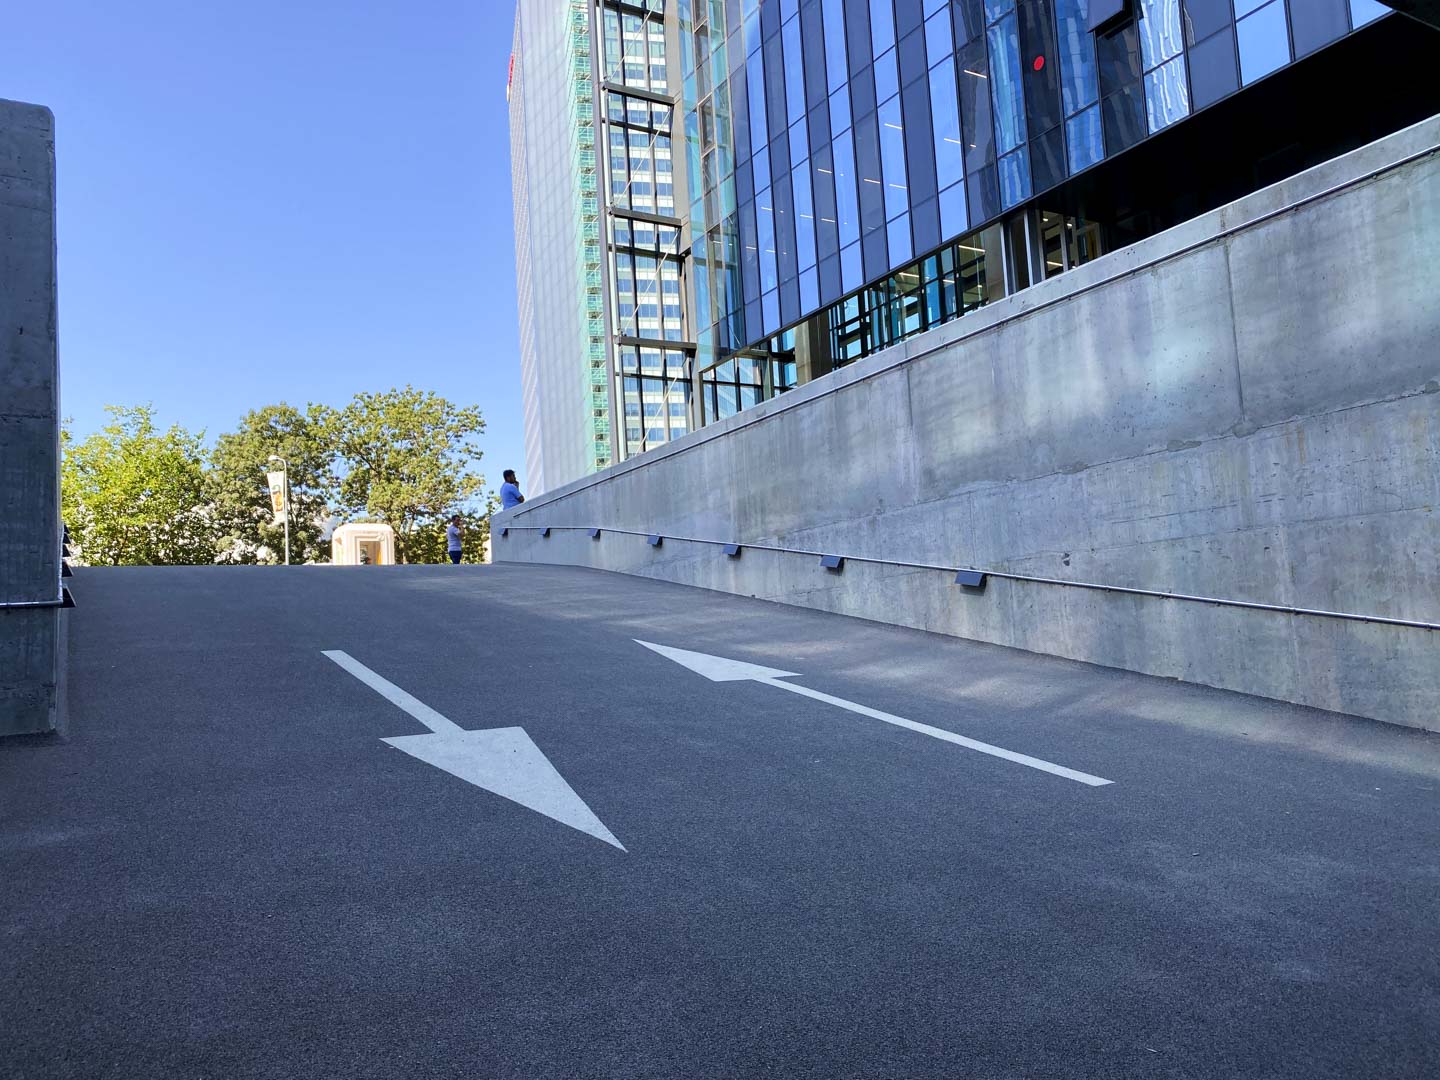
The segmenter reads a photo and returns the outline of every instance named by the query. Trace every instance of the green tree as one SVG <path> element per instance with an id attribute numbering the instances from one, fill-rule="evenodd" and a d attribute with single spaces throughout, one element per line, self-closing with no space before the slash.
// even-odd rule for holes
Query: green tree
<path id="1" fill-rule="evenodd" d="M 477 406 L 458 406 L 432 392 L 407 387 L 380 393 L 360 393 L 341 410 L 312 406 L 312 418 L 322 425 L 329 444 L 339 458 L 338 506 L 349 517 L 367 516 L 390 524 L 396 533 L 397 558 L 411 562 L 410 544 L 419 526 L 443 519 L 474 500 L 484 488 L 483 476 L 471 469 L 482 457 L 475 438 L 484 432 L 484 420 Z"/>
<path id="2" fill-rule="evenodd" d="M 407 561 L 411 563 L 448 563 L 448 548 L 446 531 L 451 514 L 436 520 L 419 523 L 412 531 L 407 546 Z M 469 509 L 457 511 L 461 516 L 463 532 L 462 564 L 475 564 L 483 562 L 490 535 L 490 513 L 499 508 L 499 498 L 492 493 L 488 496 L 484 511 Z"/>
<path id="3" fill-rule="evenodd" d="M 67 428 L 62 437 L 62 511 L 80 560 L 91 565 L 138 565 L 207 563 L 214 562 L 214 525 L 209 503 L 201 435 L 192 434 L 177 425 L 162 433 L 155 426 L 152 405 L 128 407 L 106 406 L 112 421 L 77 445 Z"/>
<path id="4" fill-rule="evenodd" d="M 282 402 L 249 412 L 242 417 L 235 432 L 219 435 L 210 456 L 210 477 L 218 534 L 217 541 L 220 561 L 240 563 L 280 562 L 283 556 L 284 526 L 274 522 L 266 474 L 281 467 L 267 459 L 276 454 L 288 462 L 291 497 L 291 562 L 328 561 L 329 547 L 320 538 L 330 514 L 333 454 L 322 425 L 305 412 Z"/>

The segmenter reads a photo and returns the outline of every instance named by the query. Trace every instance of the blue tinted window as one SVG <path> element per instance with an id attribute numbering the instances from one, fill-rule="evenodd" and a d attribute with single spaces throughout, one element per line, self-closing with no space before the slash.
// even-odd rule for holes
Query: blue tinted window
<path id="1" fill-rule="evenodd" d="M 1256 10 L 1270 0 L 1234 0 L 1234 5 L 1236 17 L 1242 17 Z"/>
<path id="2" fill-rule="evenodd" d="M 1239 49 L 1242 83 L 1247 84 L 1272 72 L 1288 63 L 1290 59 L 1287 18 L 1283 0 L 1273 0 L 1269 5 L 1238 21 L 1236 28 Z"/>
<path id="3" fill-rule="evenodd" d="M 843 288 L 847 293 L 863 284 L 864 278 L 862 256 L 859 243 L 855 243 L 841 250 L 841 258 L 842 280 Z"/>
<path id="4" fill-rule="evenodd" d="M 802 312 L 807 314 L 820 307 L 820 301 L 817 272 L 814 268 L 801 272 L 799 279 L 800 303 Z"/>
<path id="5" fill-rule="evenodd" d="M 1151 69 L 1178 55 L 1182 49 L 1182 37 L 1180 11 L 1180 0 L 1140 0 L 1140 18 L 1138 24 L 1141 36 L 1142 57 L 1145 70 Z"/>
<path id="6" fill-rule="evenodd" d="M 964 177 L 963 150 L 953 61 L 947 60 L 930 72 L 930 93 L 937 179 L 939 188 L 944 189 Z"/>
<path id="7" fill-rule="evenodd" d="M 1297 57 L 1304 56 L 1345 35 L 1349 29 L 1349 21 L 1346 0 L 1309 0 L 1305 3 L 1292 4 L 1290 10 L 1291 26 L 1294 49 Z"/>
<path id="8" fill-rule="evenodd" d="M 1226 26 L 1222 31 L 1190 48 L 1188 57 L 1191 77 L 1192 102 L 1195 109 L 1203 108 L 1238 89 L 1238 80 L 1233 27 Z"/>
<path id="9" fill-rule="evenodd" d="M 787 119 L 793 125 L 805 112 L 804 79 L 804 64 L 799 21 L 797 17 L 784 24 L 782 35 L 786 91 Z"/>
<path id="10" fill-rule="evenodd" d="M 950 57 L 953 53 L 952 25 L 948 10 L 944 10 L 928 19 L 925 25 L 925 30 L 928 64 L 933 66 Z"/>
<path id="11" fill-rule="evenodd" d="M 901 103 L 897 97 L 881 106 L 878 113 L 881 157 L 884 185 L 885 217 L 889 220 L 908 210 L 908 188 Z"/>
<path id="12" fill-rule="evenodd" d="M 895 38 L 893 10 L 893 0 L 870 0 L 870 18 L 872 57 L 878 57 L 895 45 Z"/>
<path id="13" fill-rule="evenodd" d="M 823 0 L 823 24 L 825 44 L 828 89 L 833 92 L 845 86 L 847 71 L 844 16 L 842 0 Z"/>
<path id="14" fill-rule="evenodd" d="M 937 12 L 948 8 L 949 4 L 949 0 L 924 0 L 923 11 L 927 17 Z"/>
<path id="15" fill-rule="evenodd" d="M 899 90 L 898 73 L 896 67 L 896 51 L 891 49 L 875 60 L 874 69 L 875 95 L 877 103 L 882 103 L 893 97 Z"/>
<path id="16" fill-rule="evenodd" d="M 1188 89 L 1183 58 L 1177 58 L 1145 75 L 1145 89 L 1149 130 L 1152 134 L 1159 131 L 1187 115 L 1190 111 Z"/>
<path id="17" fill-rule="evenodd" d="M 1098 104 L 1067 120 L 1066 129 L 1069 169 L 1072 175 L 1102 160 L 1104 156 L 1102 128 Z"/>
<path id="18" fill-rule="evenodd" d="M 1003 154 L 1017 147 L 1027 139 L 1023 107 L 1017 25 L 1016 17 L 1011 13 L 987 31 L 991 64 L 990 80 L 994 114 L 994 125 L 997 154 Z"/>
<path id="19" fill-rule="evenodd" d="M 763 147 L 768 141 L 764 68 L 761 51 L 749 55 L 746 68 L 746 79 L 749 107 L 751 149 Z"/>
<path id="20" fill-rule="evenodd" d="M 1357 28 L 1387 13 L 1390 9 L 1375 0 L 1350 0 L 1350 5 L 1354 27 Z"/>
<path id="21" fill-rule="evenodd" d="M 1015 7 L 1016 0 L 984 0 L 985 17 L 987 24 L 998 20 L 1001 16 L 1013 11 Z"/>
<path id="22" fill-rule="evenodd" d="M 765 334 L 774 334 L 780 327 L 780 317 L 778 293 L 773 291 L 764 295 L 762 299 L 763 311 L 763 329 Z"/>
<path id="23" fill-rule="evenodd" d="M 794 126 L 790 128 L 789 137 L 790 158 L 792 165 L 802 162 L 809 156 L 809 144 L 807 123 L 803 113 Z"/>
<path id="24" fill-rule="evenodd" d="M 843 87 L 829 97 L 829 108 L 831 131 L 837 133 L 847 130 L 851 124 L 850 100 L 848 87 Z"/>
<path id="25" fill-rule="evenodd" d="M 771 190 L 767 189 L 758 193 L 756 199 L 756 209 L 760 267 L 760 282 L 762 292 L 774 289 L 778 283 L 778 273 L 774 213 Z"/>
<path id="26" fill-rule="evenodd" d="M 1030 197 L 1031 191 L 1028 148 L 1022 148 L 998 161 L 1002 205 L 1007 209 Z"/>
<path id="27" fill-rule="evenodd" d="M 770 155 L 768 147 L 762 147 L 753 155 L 751 163 L 753 178 L 753 188 L 757 190 L 770 186 L 771 179 L 770 172 Z"/>
<path id="28" fill-rule="evenodd" d="M 1233 23 L 1233 11 L 1230 0 L 1185 0 L 1184 19 L 1190 44 L 1204 39 L 1223 28 Z"/>
<path id="29" fill-rule="evenodd" d="M 809 167 L 807 163 L 796 167 L 792 172 L 793 196 L 795 211 L 796 251 L 798 268 L 802 271 L 814 267 L 816 262 L 815 220 L 809 174 Z"/>
<path id="30" fill-rule="evenodd" d="M 911 260 L 912 252 L 909 218 L 907 213 L 889 223 L 887 227 L 889 246 L 890 266 L 893 269 Z"/>
<path id="31" fill-rule="evenodd" d="M 1098 99 L 1098 75 L 1092 37 L 1088 31 L 1087 0 L 1056 0 L 1056 16 L 1059 33 L 1058 45 L 1061 65 L 1061 81 L 1064 111 L 1067 116 L 1093 103 Z"/>
<path id="32" fill-rule="evenodd" d="M 834 173 L 839 240 L 842 249 L 852 244 L 860 238 L 859 213 L 856 183 L 852 132 L 846 131 L 836 138 L 833 143 Z"/>
<path id="33" fill-rule="evenodd" d="M 939 199 L 942 232 L 944 237 L 951 238 L 964 232 L 968 227 L 968 216 L 966 204 L 965 184 L 961 183 L 941 192 Z"/>
<path id="34" fill-rule="evenodd" d="M 758 12 L 752 12 L 746 19 L 744 24 L 745 50 L 747 55 L 753 53 L 759 49 L 762 41 Z"/>

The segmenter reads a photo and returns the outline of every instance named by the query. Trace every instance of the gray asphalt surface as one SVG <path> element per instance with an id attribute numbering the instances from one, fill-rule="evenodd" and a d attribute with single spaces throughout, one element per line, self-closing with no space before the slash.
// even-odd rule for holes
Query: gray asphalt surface
<path id="1" fill-rule="evenodd" d="M 79 569 L 76 573 L 68 739 L 0 743 L 0 1073 L 9 1080 L 65 1078 L 1053 1078 L 1432 1078 L 1440 1074 L 1440 737 L 1209 690 L 669 584 L 565 567 Z M 416 721 L 320 654 L 339 648 L 467 729 L 521 725 L 627 850 L 623 852 L 386 746 L 381 738 L 424 732 Z M 633 638 L 799 671 L 798 684 L 1113 780 L 1091 788 L 754 683 L 712 683 L 633 642 Z"/>

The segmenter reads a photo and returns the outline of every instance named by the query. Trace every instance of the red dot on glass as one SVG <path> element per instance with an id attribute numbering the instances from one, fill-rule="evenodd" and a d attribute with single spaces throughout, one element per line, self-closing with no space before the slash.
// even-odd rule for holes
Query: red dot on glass
<path id="1" fill-rule="evenodd" d="M 1045 59 L 1042 55 L 1036 57 L 1033 63 L 1033 69 L 1038 72 L 1044 68 L 1045 64 Z"/>

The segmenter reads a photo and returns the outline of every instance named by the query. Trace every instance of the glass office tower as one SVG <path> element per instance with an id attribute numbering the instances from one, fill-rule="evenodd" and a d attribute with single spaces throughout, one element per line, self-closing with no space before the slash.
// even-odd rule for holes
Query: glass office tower
<path id="1" fill-rule="evenodd" d="M 1211 208 L 1437 110 L 1436 80 L 1404 74 L 1406 60 L 1432 71 L 1438 35 L 1369 0 L 906 0 L 678 0 L 679 21 L 696 349 L 696 424 L 707 423 Z"/>
<path id="2" fill-rule="evenodd" d="M 532 491 L 555 486 L 688 432 L 1440 111 L 1440 31 L 1391 12 L 1375 0 L 519 0 L 510 92 L 527 456 Z"/>
<path id="3" fill-rule="evenodd" d="M 693 344 L 688 341 L 685 288 L 688 249 L 677 210 L 677 178 L 671 155 L 671 127 L 676 110 L 670 59 L 677 23 L 663 0 L 518 0 L 508 88 L 528 489 L 538 493 L 680 436 L 690 429 Z"/>

